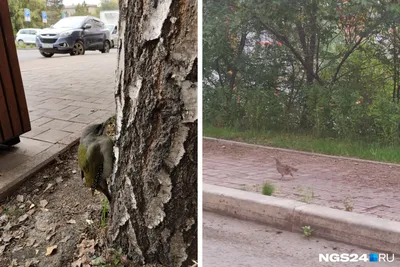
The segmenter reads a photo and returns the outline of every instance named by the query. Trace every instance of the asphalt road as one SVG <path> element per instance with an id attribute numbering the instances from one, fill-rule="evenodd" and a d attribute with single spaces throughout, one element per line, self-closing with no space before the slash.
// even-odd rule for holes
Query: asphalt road
<path id="1" fill-rule="evenodd" d="M 46 60 L 48 60 L 48 58 L 44 58 L 39 52 L 37 49 L 18 49 L 17 51 L 19 62 L 24 62 L 31 61 L 39 59 Z M 99 51 L 86 51 L 84 56 L 90 56 L 100 54 L 102 53 Z M 51 58 L 62 57 L 70 57 L 70 55 L 68 54 L 56 54 Z M 111 48 L 110 53 L 116 53 L 117 51 L 116 49 L 112 49 Z"/>
<path id="2" fill-rule="evenodd" d="M 333 266 L 342 267 L 387 266 L 391 267 L 400 266 L 398 261 L 389 263 L 385 262 L 374 263 L 370 262 L 348 263 L 337 262 L 333 263 L 327 263 L 319 262 L 319 253 L 355 253 L 361 255 L 363 252 L 369 254 L 374 252 L 353 246 L 335 242 L 329 241 L 314 237 L 307 239 L 300 234 L 278 230 L 265 225 L 255 223 L 222 216 L 204 211 L 203 216 L 203 267 L 226 267 L 241 266 L 256 267 L 260 266 L 277 267 L 322 267 Z"/>

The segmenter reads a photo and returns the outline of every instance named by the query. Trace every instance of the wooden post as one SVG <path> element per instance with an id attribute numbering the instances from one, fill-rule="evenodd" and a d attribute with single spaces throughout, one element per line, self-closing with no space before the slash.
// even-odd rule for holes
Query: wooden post
<path id="1" fill-rule="evenodd" d="M 5 0 L 1 0 L 0 3 L 0 144 L 4 144 L 11 145 L 19 142 L 19 136 L 22 134 L 31 130 L 31 128 L 26 100 L 22 80 L 11 23 L 8 2 Z"/>

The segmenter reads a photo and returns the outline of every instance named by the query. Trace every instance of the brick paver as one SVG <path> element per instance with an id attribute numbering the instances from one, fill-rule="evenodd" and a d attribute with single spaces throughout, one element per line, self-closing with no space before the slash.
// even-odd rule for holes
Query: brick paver
<path id="1" fill-rule="evenodd" d="M 21 136 L 21 143 L 11 148 L 0 146 L 0 194 L 5 186 L 17 176 L 24 173 L 24 168 L 33 169 L 47 158 L 72 142 L 79 136 L 83 128 L 91 123 L 103 121 L 115 112 L 114 91 L 116 60 L 117 53 L 114 49 L 110 54 L 92 53 L 82 56 L 73 57 L 67 56 L 63 57 L 43 58 L 36 50 L 23 53 L 37 53 L 37 58 L 29 60 L 19 60 L 32 127 L 31 131 Z"/>
<path id="2" fill-rule="evenodd" d="M 280 151 L 276 149 L 271 149 L 234 144 L 227 142 L 203 139 L 203 182 L 212 184 L 245 190 L 261 192 L 262 185 L 265 181 L 274 184 L 277 188 L 274 196 L 298 200 L 340 209 L 345 209 L 345 202 L 350 203 L 354 212 L 371 214 L 380 217 L 400 221 L 400 165 L 386 165 L 375 163 L 358 162 L 352 160 L 323 157 L 316 155 L 306 155 L 297 153 Z M 282 179 L 275 167 L 275 163 L 271 156 L 276 156 L 284 163 L 297 167 L 299 171 L 295 173 L 293 178 L 289 176 Z"/>

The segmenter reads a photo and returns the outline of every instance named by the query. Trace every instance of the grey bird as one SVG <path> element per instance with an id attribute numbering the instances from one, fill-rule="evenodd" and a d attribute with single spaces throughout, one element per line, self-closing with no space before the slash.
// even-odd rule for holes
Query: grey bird
<path id="1" fill-rule="evenodd" d="M 282 177 L 283 179 L 284 175 L 291 175 L 293 177 L 292 171 L 293 172 L 299 171 L 298 170 L 298 169 L 285 164 L 281 163 L 279 159 L 273 156 L 271 157 L 274 158 L 276 163 L 276 167 L 277 171 L 281 174 L 281 179 Z"/>

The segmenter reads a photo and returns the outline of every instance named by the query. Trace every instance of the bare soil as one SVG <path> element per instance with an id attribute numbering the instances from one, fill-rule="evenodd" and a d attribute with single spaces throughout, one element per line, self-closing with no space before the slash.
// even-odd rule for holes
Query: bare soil
<path id="1" fill-rule="evenodd" d="M 60 157 L 53 163 L 28 180 L 25 184 L 0 206 L 0 267 L 7 266 L 50 266 L 54 267 L 77 266 L 91 266 L 98 262 L 104 262 L 102 257 L 98 258 L 104 248 L 106 228 L 101 226 L 102 203 L 105 197 L 98 193 L 93 196 L 80 177 L 80 173 L 77 163 L 77 145 Z"/>

